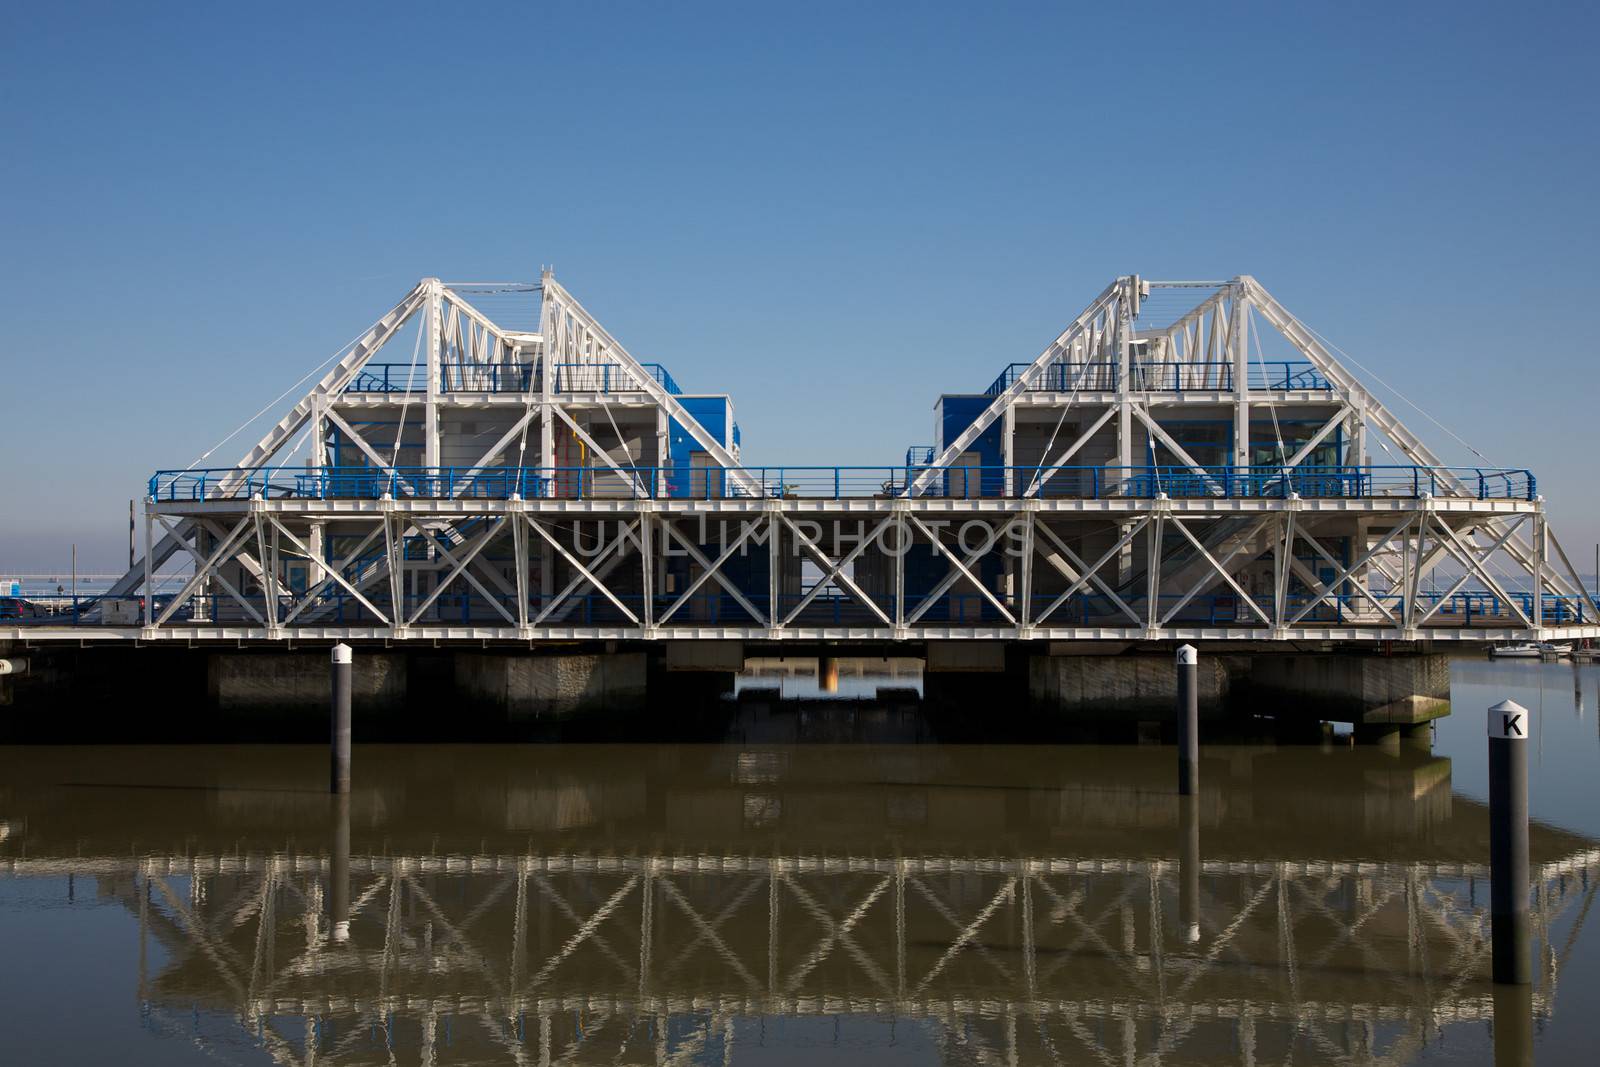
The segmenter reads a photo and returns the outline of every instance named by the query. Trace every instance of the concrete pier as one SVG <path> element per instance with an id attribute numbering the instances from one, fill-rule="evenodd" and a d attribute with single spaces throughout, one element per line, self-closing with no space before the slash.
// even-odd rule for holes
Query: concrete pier
<path id="1" fill-rule="evenodd" d="M 328 653 L 325 649 L 288 652 L 271 651 L 212 652 L 206 655 L 205 665 L 209 703 L 217 709 L 249 714 L 272 714 L 294 709 L 326 709 L 328 702 Z M 365 648 L 352 664 L 352 704 L 357 714 L 403 703 L 408 686 L 407 658 L 404 653 Z"/>
<path id="2" fill-rule="evenodd" d="M 1254 656 L 1247 681 L 1248 697 L 1257 707 L 1294 707 L 1302 717 L 1353 723 L 1358 741 L 1390 744 L 1427 735 L 1432 721 L 1450 713 L 1449 656 L 1429 653 L 1386 655 L 1346 654 L 1266 654 Z"/>
<path id="3" fill-rule="evenodd" d="M 1027 662 L 1029 698 L 1042 712 L 1165 721 L 1172 719 L 1178 693 L 1171 653 L 1155 655 L 1129 654 L 1112 656 L 1090 655 L 1032 656 Z M 1196 691 L 1201 715 L 1214 715 L 1220 713 L 1237 677 L 1249 672 L 1249 657 L 1209 653 L 1199 660 Z"/>
<path id="4" fill-rule="evenodd" d="M 599 737 L 621 727 L 632 737 L 683 737 L 710 727 L 741 666 L 803 661 L 808 673 L 827 658 L 841 679 L 857 661 L 890 664 L 881 646 L 838 644 L 780 647 L 729 642 L 593 642 L 547 646 L 357 645 L 351 690 L 355 729 L 368 740 L 490 739 L 535 736 L 529 731 L 585 729 Z M 67 740 L 60 719 L 36 712 L 70 700 L 89 739 L 109 742 L 171 739 L 308 740 L 324 735 L 327 712 L 327 644 L 294 648 L 117 645 L 0 650 L 29 660 L 28 673 L 9 677 L 15 710 L 0 718 L 0 740 Z M 949 643 L 900 651 L 890 675 L 921 680 L 920 708 L 940 736 L 970 740 L 1177 740 L 1172 645 L 985 643 Z M 1324 721 L 1354 723 L 1358 740 L 1398 742 L 1404 734 L 1426 735 L 1432 719 L 1448 712 L 1449 659 L 1425 651 L 1381 656 L 1358 650 L 1280 652 L 1219 644 L 1203 648 L 1195 683 L 1199 715 L 1212 724 L 1238 723 L 1284 737 L 1321 736 Z M 915 688 L 896 697 L 916 702 Z"/>
<path id="5" fill-rule="evenodd" d="M 461 696 L 472 703 L 503 711 L 509 721 L 543 718 L 566 719 L 588 711 L 635 712 L 644 710 L 649 692 L 647 655 L 642 652 L 618 652 L 614 653 L 533 655 L 485 653 L 458 653 L 455 662 L 456 687 Z"/>

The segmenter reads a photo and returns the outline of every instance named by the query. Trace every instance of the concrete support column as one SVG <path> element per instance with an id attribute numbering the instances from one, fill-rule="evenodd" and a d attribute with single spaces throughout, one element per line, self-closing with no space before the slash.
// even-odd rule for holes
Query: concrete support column
<path id="1" fill-rule="evenodd" d="M 839 686 L 839 664 L 837 658 L 828 656 L 823 656 L 818 658 L 818 685 L 821 692 L 828 693 L 837 693 Z"/>

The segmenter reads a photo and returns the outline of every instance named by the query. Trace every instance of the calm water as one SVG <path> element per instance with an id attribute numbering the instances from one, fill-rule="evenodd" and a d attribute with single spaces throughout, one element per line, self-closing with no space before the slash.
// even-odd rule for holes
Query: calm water
<path id="1" fill-rule="evenodd" d="M 805 723 L 739 722 L 736 742 L 712 746 L 357 747 L 355 794 L 343 804 L 324 795 L 325 752 L 295 747 L 5 749 L 0 752 L 0 1063 L 645 1064 L 1494 1063 L 1496 1007 L 1504 1045 L 1518 1005 L 1488 984 L 1484 707 L 1509 695 L 1541 713 L 1531 745 L 1539 982 L 1526 1002 L 1540 1063 L 1591 1063 L 1600 1044 L 1600 918 L 1591 907 L 1600 878 L 1600 668 L 1461 660 L 1454 671 L 1455 716 L 1441 724 L 1434 749 L 1207 747 L 1199 801 L 1180 806 L 1171 748 L 777 743 L 766 738 L 859 736 L 812 708 Z M 870 736 L 920 738 L 924 731 L 899 711 L 877 716 Z"/>

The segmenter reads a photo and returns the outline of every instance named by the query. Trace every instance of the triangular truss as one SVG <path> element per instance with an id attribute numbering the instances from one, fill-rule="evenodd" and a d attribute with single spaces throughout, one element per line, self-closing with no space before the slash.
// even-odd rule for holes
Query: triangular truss
<path id="1" fill-rule="evenodd" d="M 687 411 L 671 390 L 614 338 L 548 271 L 538 283 L 447 283 L 435 278 L 424 279 L 339 354 L 332 368 L 229 468 L 211 473 L 204 495 L 215 500 L 237 495 L 252 472 L 298 465 L 301 444 L 309 440 L 311 466 L 327 467 L 323 428 L 332 426 L 361 451 L 374 470 L 389 476 L 402 495 L 423 495 L 431 490 L 397 469 L 393 449 L 357 430 L 335 405 L 350 392 L 373 388 L 404 393 L 423 434 L 422 468 L 441 467 L 440 397 L 446 388 L 493 390 L 499 397 L 522 396 L 526 409 L 506 434 L 478 458 L 471 470 L 500 465 L 513 445 L 524 460 L 536 424 L 539 464 L 553 467 L 555 428 L 564 425 L 624 482 L 637 482 L 639 475 L 601 446 L 563 409 L 556 396 L 563 379 L 581 385 L 589 368 L 605 372 L 607 391 L 641 393 L 678 424 L 728 475 L 729 482 L 758 493 L 759 485 L 741 469 L 736 456 Z M 500 327 L 466 297 L 475 291 L 523 291 L 539 301 L 539 332 L 518 332 Z M 410 326 L 418 333 L 408 364 L 385 364 L 380 375 L 372 370 L 378 355 Z M 168 531 L 151 554 L 150 568 L 159 568 L 187 545 L 179 534 Z M 126 596 L 145 582 L 146 564 L 140 560 L 108 591 L 110 596 Z M 650 496 L 649 486 L 635 485 L 636 495 Z"/>
<path id="2" fill-rule="evenodd" d="M 1007 462 L 1006 494 L 1032 498 L 1068 469 L 1097 434 L 1112 426 L 1117 448 L 1114 469 L 1135 472 L 1146 462 L 1134 451 L 1141 438 L 1156 444 L 1192 477 L 1184 479 L 1209 495 L 1228 496 L 1227 469 L 1293 486 L 1296 473 L 1312 465 L 1319 447 L 1341 432 L 1349 442 L 1349 467 L 1354 469 L 1408 466 L 1427 472 L 1420 491 L 1432 497 L 1482 499 L 1484 477 L 1502 476 L 1503 471 L 1450 468 L 1333 354 L 1330 345 L 1247 274 L 1225 281 L 1152 282 L 1131 274 L 1116 279 L 1032 362 L 1002 382 L 985 409 L 910 478 L 910 495 L 935 490 L 983 435 L 998 423 L 1006 424 L 1008 450 L 1012 416 L 1028 393 L 1052 393 L 1063 420 L 1079 407 L 1095 416 L 1075 434 L 1057 441 L 1030 474 Z M 1204 391 L 1232 408 L 1232 453 L 1223 469 L 1197 461 L 1169 430 L 1152 399 L 1169 394 Z M 1501 538 L 1507 520 L 1492 517 L 1469 532 L 1533 575 L 1552 595 L 1584 597 L 1585 588 L 1551 532 L 1548 552 L 1538 552 L 1520 532 Z M 1334 406 L 1311 436 L 1287 448 L 1280 439 L 1270 469 L 1252 462 L 1252 417 L 1267 410 L 1275 426 L 1280 411 L 1313 390 Z M 1270 363 L 1263 355 L 1263 333 L 1272 347 L 1287 345 L 1306 369 L 1292 368 L 1276 350 Z M 1159 311 L 1150 307 L 1153 296 L 1163 297 Z M 1374 448 L 1383 451 L 1386 461 L 1374 462 Z M 1148 484 L 1141 484 L 1134 495 L 1148 495 Z"/>

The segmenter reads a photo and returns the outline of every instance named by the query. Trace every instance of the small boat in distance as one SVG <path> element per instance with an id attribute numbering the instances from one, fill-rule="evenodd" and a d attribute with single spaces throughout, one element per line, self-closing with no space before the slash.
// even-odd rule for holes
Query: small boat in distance
<path id="1" fill-rule="evenodd" d="M 1490 649 L 1490 656 L 1494 658 L 1537 658 L 1566 656 L 1571 654 L 1573 646 L 1569 643 L 1531 642 L 1520 642 L 1506 645 L 1495 646 Z"/>

